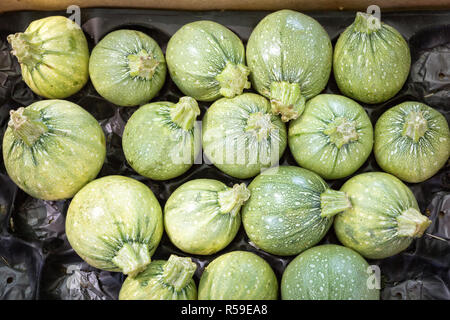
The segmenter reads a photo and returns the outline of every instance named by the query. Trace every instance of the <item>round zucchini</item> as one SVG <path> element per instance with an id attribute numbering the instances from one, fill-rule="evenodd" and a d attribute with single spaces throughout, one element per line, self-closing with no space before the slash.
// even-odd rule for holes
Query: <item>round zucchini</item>
<path id="1" fill-rule="evenodd" d="M 122 286 L 119 295 L 119 300 L 197 300 L 197 288 L 193 278 L 195 272 L 197 267 L 195 263 L 188 257 L 179 257 L 172 254 L 167 261 L 161 260 L 156 260 L 151 262 L 146 269 L 133 278 L 127 277 Z"/>
<path id="2" fill-rule="evenodd" d="M 359 254 L 352 250 L 342 246 L 331 244 L 327 244 L 314 247 L 305 251 L 292 260 L 286 268 L 283 274 L 281 284 L 281 294 L 282 300 L 379 300 L 380 292 L 370 281 L 371 270 L 369 264 Z"/>
<path id="3" fill-rule="evenodd" d="M 332 224 L 334 215 L 350 207 L 350 203 L 344 192 L 331 190 L 320 176 L 309 170 L 293 166 L 281 166 L 268 169 L 254 179 L 248 187 L 251 193 L 250 199 L 246 202 L 242 209 L 242 219 L 245 230 L 249 238 L 256 246 L 269 253 L 284 256 L 297 254 L 319 242 L 325 235 Z"/>
<path id="4" fill-rule="evenodd" d="M 338 87 L 343 94 L 349 97 L 365 103 L 372 104 L 384 102 L 397 94 L 405 83 L 409 73 L 411 61 L 410 51 L 407 43 L 399 32 L 392 27 L 383 23 L 376 17 L 369 14 L 358 12 L 354 21 L 339 37 L 334 49 L 333 66 L 334 74 Z"/>
<path id="5" fill-rule="evenodd" d="M 251 73 L 250 77 L 254 88 L 260 93 L 271 100 L 271 109 L 274 114 L 281 114 L 282 121 L 287 121 L 298 118 L 304 110 L 305 101 L 320 93 L 325 87 L 330 76 L 332 59 L 332 46 L 328 34 L 316 20 L 304 14 L 290 10 L 281 10 L 270 14 L 260 21 L 251 34 L 247 44 L 247 60 Z"/>
<path id="6" fill-rule="evenodd" d="M 416 199 L 410 189 L 397 178 L 387 173 L 381 172 L 368 172 L 352 177 L 340 189 L 350 198 L 351 206 L 335 217 L 334 229 L 339 241 L 347 247 L 355 250 L 365 257 L 371 259 L 382 259 L 396 254 L 407 248 L 415 238 L 421 237 L 431 222 L 428 218 L 420 213 Z"/>
<path id="7" fill-rule="evenodd" d="M 3 138 L 3 158 L 6 169 L 10 177 L 20 188 L 33 197 L 46 200 L 59 200 L 73 197 L 82 187 L 97 176 L 103 165 L 106 154 L 105 136 L 97 120 L 89 113 L 81 107 L 71 102 L 62 100 L 43 100 L 34 103 L 25 108 L 21 107 L 11 112 L 10 120 Z"/>
<path id="8" fill-rule="evenodd" d="M 89 76 L 88 72 L 89 52 L 86 38 L 81 28 L 74 21 L 62 16 L 50 16 L 30 23 L 25 32 L 9 35 L 7 39 L 13 49 L 12 54 L 16 56 L 20 64 L 23 80 L 35 93 L 49 99 L 63 99 L 76 93 L 87 83 Z"/>
<path id="9" fill-rule="evenodd" d="M 131 178 L 120 176 L 107 176 L 92 181 L 76 194 L 69 206 L 66 221 L 66 234 L 69 242 L 78 255 L 89 264 L 94 267 L 109 271 L 121 272 L 133 277 L 146 268 L 161 239 L 163 231 L 162 211 L 159 203 L 151 190 L 144 184 Z"/>
<path id="10" fill-rule="evenodd" d="M 122 29 L 112 32 L 108 34 L 96 45 L 92 51 L 89 64 L 89 74 L 92 82 L 97 92 L 105 99 L 119 106 L 136 106 L 146 103 L 156 96 L 159 91 L 162 87 L 165 81 L 167 67 L 163 53 L 156 41 L 147 35 L 139 31 Z"/>
<path id="11" fill-rule="evenodd" d="M 252 93 L 245 93 L 232 99 L 222 98 L 211 105 L 203 118 L 203 147 L 205 154 L 212 163 L 223 172 L 233 177 L 244 179 L 253 177 L 265 169 L 278 163 L 287 145 L 287 134 L 285 125 L 278 116 L 271 114 L 269 102 L 263 97 Z"/>
<path id="12" fill-rule="evenodd" d="M 243 203 L 249 198 L 250 194 L 244 183 L 235 185 L 231 189 L 220 181 L 209 179 L 197 179 L 186 182 L 174 191 L 167 201 L 164 210 L 164 222 L 166 231 L 172 243 L 184 252 L 199 255 L 207 255 L 215 253 L 226 247 L 232 241 L 239 229 L 241 221 L 240 209 Z"/>
<path id="13" fill-rule="evenodd" d="M 253 253 L 245 251 L 233 251 L 220 256 L 212 261 L 205 269 L 200 280 L 198 292 L 198 300 L 276 300 L 278 296 L 278 281 L 271 267 L 264 259 Z"/>
<path id="14" fill-rule="evenodd" d="M 428 179 L 438 172 L 446 163 L 450 155 L 450 133 L 447 121 L 441 113 L 434 109 L 422 103 L 409 101 L 400 104 L 386 111 L 378 120 L 375 126 L 375 139 L 374 152 L 378 165 L 385 171 L 394 175 L 407 182 L 415 183 L 422 182 Z"/>
<path id="15" fill-rule="evenodd" d="M 125 127 L 122 140 L 122 145 L 126 159 L 133 169 L 141 175 L 156 180 L 165 180 L 175 178 L 186 172 L 192 165 L 201 148 L 201 142 L 194 129 L 195 118 L 201 113 L 196 101 L 190 97 L 182 97 L 177 104 L 169 102 L 156 102 L 144 105 L 134 112 Z"/>
<path id="16" fill-rule="evenodd" d="M 221 97 L 231 98 L 242 93 L 244 89 L 250 88 L 250 83 L 247 79 L 250 71 L 245 65 L 245 51 L 243 43 L 237 35 L 225 27 L 215 22 L 203 20 L 186 24 L 175 33 L 168 42 L 166 53 L 167 62 L 171 78 L 182 92 L 200 101 L 213 101 Z"/>
<path id="17" fill-rule="evenodd" d="M 318 173 L 323 179 L 339 179 L 353 174 L 367 159 L 371 152 L 373 144 L 373 129 L 370 119 L 364 109 L 357 103 L 350 99 L 343 96 L 331 94 L 321 94 L 308 101 L 304 113 L 297 119 L 290 123 L 288 140 L 290 149 L 295 159 L 300 166 Z"/>

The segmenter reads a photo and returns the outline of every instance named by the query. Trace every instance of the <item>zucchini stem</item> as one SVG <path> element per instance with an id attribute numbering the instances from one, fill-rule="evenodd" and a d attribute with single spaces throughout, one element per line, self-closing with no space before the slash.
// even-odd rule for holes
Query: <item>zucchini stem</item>
<path id="1" fill-rule="evenodd" d="M 381 27 L 381 23 L 380 19 L 373 15 L 361 12 L 357 12 L 356 17 L 353 24 L 354 30 L 358 32 L 370 34 L 370 33 L 378 31 Z"/>
<path id="2" fill-rule="evenodd" d="M 345 192 L 329 189 L 321 194 L 321 217 L 332 217 L 337 214 L 343 211 L 352 207 L 350 200 Z"/>
<path id="3" fill-rule="evenodd" d="M 168 260 L 163 266 L 163 271 L 162 278 L 164 283 L 173 287 L 176 291 L 180 291 L 186 287 L 192 279 L 193 276 L 198 266 L 188 257 L 180 257 L 173 255 L 171 255 Z"/>
<path id="4" fill-rule="evenodd" d="M 252 131 L 255 135 L 259 141 L 265 140 L 269 137 L 272 130 L 277 129 L 271 120 L 271 114 L 265 114 L 261 112 L 257 112 L 249 115 L 249 117 L 247 121 L 247 125 L 245 131 Z"/>
<path id="5" fill-rule="evenodd" d="M 416 143 L 423 137 L 425 133 L 428 129 L 428 124 L 426 119 L 421 111 L 413 111 L 408 114 L 405 120 L 402 135 L 410 138 Z"/>
<path id="6" fill-rule="evenodd" d="M 337 117 L 333 122 L 329 123 L 327 127 L 323 132 L 325 134 L 329 136 L 330 142 L 335 144 L 339 149 L 346 144 L 350 142 L 355 141 L 359 138 L 357 131 L 355 122 L 347 119 L 343 117 Z"/>
<path id="7" fill-rule="evenodd" d="M 171 107 L 170 114 L 172 121 L 176 124 L 181 128 L 187 131 L 191 130 L 198 115 L 200 115 L 200 109 L 197 102 L 194 98 L 187 96 L 180 98 L 178 103 Z"/>
<path id="8" fill-rule="evenodd" d="M 151 261 L 149 249 L 147 244 L 134 242 L 132 243 L 125 243 L 122 247 L 116 254 L 112 261 L 115 265 L 121 269 L 122 273 L 129 275 L 131 277 L 135 277 L 139 273 L 144 270 Z"/>
<path id="9" fill-rule="evenodd" d="M 422 236 L 424 232 L 429 226 L 432 222 L 428 218 L 420 213 L 416 208 L 410 208 L 401 213 L 397 218 L 398 226 L 398 232 L 399 236 L 418 238 Z"/>
<path id="10" fill-rule="evenodd" d="M 291 83 L 284 81 L 280 82 L 272 82 L 270 86 L 270 93 L 272 113 L 276 115 L 280 114 L 282 122 L 287 122 L 291 120 L 297 119 L 303 112 L 305 107 L 305 103 L 306 99 L 302 96 L 299 83 Z"/>
<path id="11" fill-rule="evenodd" d="M 224 214 L 229 214 L 234 217 L 238 214 L 241 207 L 250 197 L 250 192 L 246 186 L 244 182 L 240 184 L 236 184 L 231 188 L 226 189 L 228 190 L 218 192 L 218 200 L 221 212 Z"/>
<path id="12" fill-rule="evenodd" d="M 232 98 L 238 95 L 242 94 L 244 89 L 249 89 L 251 85 L 248 79 L 250 72 L 249 68 L 247 66 L 240 64 L 236 65 L 233 63 L 228 61 L 224 69 L 220 74 L 216 76 L 216 80 L 219 82 L 220 88 L 219 92 L 223 96 L 227 98 Z"/>
<path id="13" fill-rule="evenodd" d="M 26 145 L 30 147 L 34 145 L 34 143 L 40 139 L 42 135 L 48 132 L 48 127 L 44 124 L 40 118 L 39 112 L 32 110 L 25 109 L 24 107 L 20 107 L 19 109 L 10 111 L 10 120 L 8 125 L 12 130 L 14 135 L 18 138 L 22 140 Z"/>
<path id="14" fill-rule="evenodd" d="M 154 58 L 147 51 L 143 49 L 136 54 L 132 54 L 127 56 L 129 69 L 130 71 L 130 76 L 135 77 L 139 77 L 147 80 L 151 79 L 155 72 L 157 67 L 160 62 Z"/>
<path id="15" fill-rule="evenodd" d="M 39 44 L 34 44 L 32 41 L 32 37 L 25 33 L 16 33 L 8 36 L 7 40 L 11 45 L 12 49 L 11 53 L 16 56 L 19 62 L 25 64 L 29 69 L 33 69 L 36 65 L 42 61 L 42 55 L 39 50 Z"/>

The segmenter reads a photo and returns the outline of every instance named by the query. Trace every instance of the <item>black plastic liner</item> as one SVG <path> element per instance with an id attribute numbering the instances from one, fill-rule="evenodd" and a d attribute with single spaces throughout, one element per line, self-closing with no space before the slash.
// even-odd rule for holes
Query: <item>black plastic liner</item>
<path id="1" fill-rule="evenodd" d="M 19 189 L 8 177 L 1 158 L 0 163 L 0 299 L 116 299 L 124 278 L 122 274 L 103 271 L 91 267 L 81 260 L 68 244 L 64 230 L 65 216 L 69 201 L 43 201 L 32 198 Z M 368 261 L 381 267 L 382 299 L 450 299 L 450 171 L 448 166 L 423 183 L 409 185 L 418 200 L 421 211 L 433 221 L 426 234 L 402 253 L 386 259 Z M 404 101 L 413 100 L 424 102 L 442 112 L 449 121 L 450 114 L 450 11 L 427 11 L 423 12 L 380 13 L 382 21 L 394 27 L 408 40 L 413 58 L 410 76 L 399 94 L 385 103 L 374 106 L 363 105 L 374 123 L 384 111 Z M 201 19 L 213 20 L 230 28 L 246 42 L 253 28 L 269 12 L 254 12 L 220 11 L 198 12 L 111 9 L 81 9 L 81 21 L 91 49 L 105 35 L 114 30 L 125 28 L 143 31 L 155 39 L 164 51 L 170 36 L 184 24 Z M 137 108 L 119 108 L 97 95 L 90 81 L 81 91 L 67 99 L 84 107 L 98 119 L 107 137 L 107 158 L 99 176 L 118 174 L 132 177 L 143 182 L 151 188 L 163 207 L 171 192 L 188 180 L 198 178 L 212 178 L 220 180 L 230 186 L 240 181 L 224 174 L 210 164 L 197 164 L 181 177 L 164 182 L 156 182 L 137 175 L 127 164 L 121 146 L 121 135 L 126 121 Z M 10 110 L 42 99 L 33 93 L 21 79 L 20 68 L 6 41 L 7 34 L 24 31 L 31 21 L 53 15 L 69 16 L 64 12 L 13 12 L 0 15 L 0 138 L 6 128 Z M 252 246 L 242 227 L 234 241 L 225 249 L 212 256 L 192 256 L 199 267 L 194 277 L 197 282 L 205 266 L 218 255 L 235 250 L 247 250 L 257 253 L 268 261 L 280 280 L 285 267 L 294 257 L 281 257 L 268 254 Z M 334 45 L 341 31 L 353 22 L 355 12 L 311 12 L 307 14 L 318 20 L 328 32 Z M 154 100 L 177 102 L 182 95 L 168 76 L 160 93 Z M 186 255 L 171 244 L 165 234 L 153 259 L 167 259 L 170 254 Z M 372 154 L 365 164 L 354 174 L 380 170 Z M 320 243 L 339 243 L 332 228 Z M 281 164 L 297 165 L 288 149 L 281 160 Z M 332 76 L 324 92 L 340 94 Z M 334 188 L 338 188 L 349 178 L 327 182 Z M 210 103 L 201 103 L 202 116 Z"/>

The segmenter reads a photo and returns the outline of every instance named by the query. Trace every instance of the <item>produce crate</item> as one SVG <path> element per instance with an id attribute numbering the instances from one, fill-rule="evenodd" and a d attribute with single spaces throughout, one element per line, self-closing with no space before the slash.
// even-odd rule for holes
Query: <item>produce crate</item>
<path id="1" fill-rule="evenodd" d="M 165 52 L 168 39 L 184 24 L 198 20 L 212 20 L 224 25 L 236 33 L 245 43 L 256 24 L 271 11 L 283 8 L 292 8 L 306 13 L 317 20 L 327 31 L 334 45 L 340 33 L 353 22 L 357 10 L 364 11 L 371 1 L 278 1 L 275 8 L 272 1 L 147 1 L 131 0 L 126 3 L 127 8 L 115 1 L 3 1 L 0 5 L 0 56 L 0 138 L 6 129 L 10 111 L 42 99 L 31 91 L 22 79 L 19 65 L 6 40 L 7 35 L 24 31 L 31 21 L 53 15 L 71 16 L 73 9 L 68 13 L 65 9 L 69 4 L 81 5 L 81 24 L 91 50 L 102 37 L 111 31 L 123 28 L 139 30 L 153 37 Z M 120 273 L 102 271 L 89 266 L 73 251 L 65 235 L 65 217 L 70 201 L 45 201 L 32 198 L 18 188 L 7 175 L 3 161 L 0 161 L 0 299 L 74 299 L 95 300 L 116 299 L 125 277 Z M 409 43 L 412 58 L 410 75 L 400 92 L 387 102 L 371 106 L 362 104 L 369 115 L 373 125 L 384 111 L 404 101 L 420 101 L 434 108 L 450 120 L 450 1 L 379 1 L 382 21 L 398 30 Z M 421 211 L 433 221 L 425 235 L 414 241 L 408 249 L 387 259 L 369 260 L 369 264 L 379 266 L 381 271 L 381 299 L 450 299 L 450 173 L 448 164 L 426 182 L 408 185 L 416 197 Z M 126 162 L 122 148 L 121 139 L 125 123 L 137 108 L 120 108 L 103 99 L 89 82 L 82 90 L 67 99 L 85 108 L 99 121 L 106 135 L 107 157 L 99 176 L 122 175 L 134 178 L 149 186 L 163 206 L 172 192 L 184 182 L 198 178 L 210 178 L 219 180 L 230 186 L 242 182 L 249 183 L 252 179 L 240 180 L 229 177 L 209 163 L 195 164 L 188 172 L 177 178 L 162 182 L 153 181 L 138 175 Z M 197 284 L 206 265 L 221 254 L 236 250 L 251 251 L 264 258 L 273 268 L 279 281 L 285 268 L 294 256 L 282 257 L 269 254 L 252 245 L 242 227 L 230 245 L 218 253 L 207 256 L 187 255 L 175 247 L 165 233 L 152 259 L 166 259 L 172 254 L 191 257 L 198 267 L 194 277 Z M 168 75 L 164 86 L 154 101 L 177 101 L 182 95 Z M 372 154 L 356 174 L 372 171 L 381 171 Z M 324 93 L 341 94 L 332 74 Z M 288 147 L 279 164 L 297 165 Z M 319 244 L 338 242 L 332 227 Z M 348 178 L 327 181 L 333 189 L 339 189 Z M 201 102 L 201 117 L 210 104 Z"/>

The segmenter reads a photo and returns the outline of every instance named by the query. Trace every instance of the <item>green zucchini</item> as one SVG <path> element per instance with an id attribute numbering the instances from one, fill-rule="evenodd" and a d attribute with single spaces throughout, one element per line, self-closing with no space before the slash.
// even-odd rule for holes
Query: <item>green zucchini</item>
<path id="1" fill-rule="evenodd" d="M 161 206 L 151 190 L 144 184 L 131 178 L 120 176 L 107 176 L 92 181 L 77 193 L 71 202 L 67 212 L 66 225 L 66 233 L 68 241 L 79 256 L 89 264 L 95 268 L 127 274 L 132 277 L 143 271 L 150 262 L 151 258 L 161 239 L 163 231 L 162 213 Z"/>
<path id="2" fill-rule="evenodd" d="M 186 95 L 190 96 L 200 101 L 213 101 L 221 97 L 231 98 L 242 93 L 244 89 L 250 88 L 250 83 L 247 79 L 250 72 L 245 63 L 245 51 L 243 43 L 238 36 L 224 26 L 212 21 L 201 20 L 186 24 L 175 33 L 170 39 L 167 46 L 166 55 L 169 71 L 172 79 L 180 90 Z"/>
<path id="3" fill-rule="evenodd" d="M 135 112 L 127 122 L 123 133 L 122 144 L 126 159 L 133 169 L 141 175 L 156 180 L 165 180 L 177 177 L 184 173 L 190 168 L 201 149 L 200 140 L 194 129 L 195 119 L 201 113 L 196 101 L 190 97 L 182 97 L 177 104 L 169 102 L 156 102 L 144 105 Z"/>
<path id="4" fill-rule="evenodd" d="M 409 188 L 394 176 L 383 172 L 368 172 L 352 177 L 340 189 L 350 198 L 351 206 L 335 217 L 334 229 L 339 241 L 347 247 L 353 249 L 365 257 L 372 259 L 382 259 L 399 253 L 407 248 L 415 238 L 420 238 L 431 223 L 429 219 L 420 213 L 418 205 L 414 195 Z"/>
<path id="5" fill-rule="evenodd" d="M 92 83 L 99 94 L 107 100 L 119 106 L 137 106 L 148 102 L 155 97 L 162 87 L 165 81 L 167 69 L 165 59 L 162 51 L 157 42 L 143 32 L 132 30 L 123 29 L 109 33 L 96 45 L 92 51 L 89 64 L 89 73 Z"/>
<path id="6" fill-rule="evenodd" d="M 333 64 L 334 76 L 341 92 L 349 97 L 365 103 L 372 104 L 384 102 L 396 95 L 404 84 L 409 74 L 411 60 L 410 51 L 407 43 L 400 33 L 392 27 L 383 23 L 376 17 L 369 14 L 358 12 L 354 21 L 339 37 L 334 50 Z"/>
<path id="7" fill-rule="evenodd" d="M 343 96 L 331 94 L 321 94 L 308 101 L 304 113 L 297 119 L 290 123 L 288 140 L 290 149 L 295 159 L 300 166 L 315 172 L 325 179 L 338 179 L 353 174 L 366 161 L 372 150 L 373 142 L 373 129 L 370 119 L 364 109 L 356 102 Z"/>
<path id="8" fill-rule="evenodd" d="M 407 182 L 416 183 L 422 182 L 428 179 L 438 172 L 448 161 L 450 154 L 450 135 L 449 126 L 444 116 L 436 110 L 422 103 L 410 101 L 408 101 L 391 108 L 381 115 L 375 126 L 375 139 L 374 152 L 378 165 L 385 171 L 394 175 Z"/>
<path id="9" fill-rule="evenodd" d="M 260 21 L 251 34 L 247 44 L 247 62 L 251 72 L 250 77 L 254 88 L 262 95 L 270 99 L 272 112 L 276 114 L 281 114 L 281 120 L 286 121 L 298 118 L 304 110 L 306 100 L 310 99 L 320 93 L 325 87 L 330 76 L 332 60 L 332 46 L 329 36 L 322 26 L 314 19 L 301 13 L 290 10 L 281 10 L 270 14 Z"/>
<path id="10" fill-rule="evenodd" d="M 86 38 L 80 26 L 73 21 L 63 16 L 51 16 L 31 22 L 25 32 L 9 35 L 7 39 L 13 49 L 12 54 L 16 56 L 20 64 L 23 80 L 35 93 L 49 99 L 63 99 L 76 93 L 87 83 L 89 76 L 88 72 L 89 52 Z"/>
<path id="11" fill-rule="evenodd" d="M 140 273 L 135 277 L 127 277 L 122 286 L 119 295 L 119 300 L 197 300 L 197 288 L 193 276 L 197 267 L 195 263 L 188 257 L 179 257 L 172 254 L 167 261 L 161 260 L 152 261 L 145 270 Z"/>
<path id="12" fill-rule="evenodd" d="M 278 296 L 278 281 L 271 267 L 264 259 L 253 253 L 245 251 L 233 251 L 222 255 L 212 261 L 205 269 L 200 280 L 198 292 L 198 300 L 276 300 Z"/>
<path id="13" fill-rule="evenodd" d="M 3 138 L 3 157 L 6 170 L 13 181 L 25 192 L 36 198 L 47 200 L 59 200 L 73 197 L 81 188 L 97 176 L 103 165 L 106 154 L 105 136 L 97 120 L 89 113 L 81 107 L 71 102 L 63 100 L 42 100 L 23 108 L 12 111 L 8 127 Z"/>
<path id="14" fill-rule="evenodd" d="M 165 229 L 172 243 L 185 252 L 198 255 L 207 255 L 215 253 L 226 247 L 233 239 L 237 233 L 241 223 L 240 209 L 242 205 L 250 196 L 249 192 L 244 184 L 237 184 L 232 188 L 228 187 L 220 181 L 209 179 L 197 179 L 186 182 L 176 189 L 171 195 L 167 201 L 164 210 L 164 219 Z"/>

